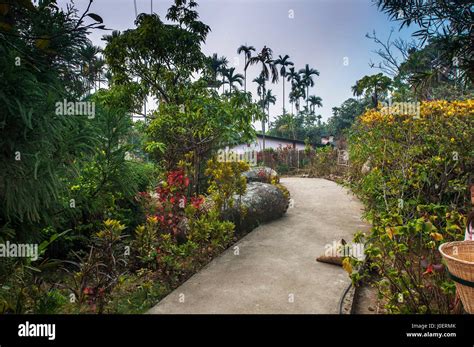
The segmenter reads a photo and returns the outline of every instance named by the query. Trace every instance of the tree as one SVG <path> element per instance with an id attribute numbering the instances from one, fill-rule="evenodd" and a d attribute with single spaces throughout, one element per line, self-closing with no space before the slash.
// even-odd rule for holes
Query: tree
<path id="1" fill-rule="evenodd" d="M 251 57 L 248 60 L 246 66 L 251 65 L 257 64 L 261 64 L 261 75 L 264 77 L 265 81 L 268 81 L 271 75 L 272 80 L 272 84 L 278 82 L 278 71 L 275 62 L 272 58 L 272 50 L 264 45 L 264 48 L 259 52 L 257 56 Z"/>
<path id="2" fill-rule="evenodd" d="M 305 68 L 299 70 L 299 74 L 301 75 L 301 80 L 302 84 L 306 87 L 306 97 L 310 96 L 309 95 L 309 87 L 313 87 L 314 85 L 313 75 L 319 76 L 319 71 L 315 70 L 317 69 L 310 68 L 308 64 L 307 65 L 306 63 Z M 308 108 L 308 100 L 306 100 L 306 105 Z"/>
<path id="3" fill-rule="evenodd" d="M 322 107 L 322 101 L 321 97 L 316 96 L 312 95 L 308 97 L 308 99 L 310 106 L 310 110 L 313 114 L 315 110 L 316 105 L 318 107 Z"/>
<path id="4" fill-rule="evenodd" d="M 297 84 L 300 79 L 300 77 L 298 73 L 295 69 L 294 67 L 291 67 L 286 75 L 287 81 L 291 82 L 292 86 L 292 91 L 291 91 L 289 96 L 290 102 L 292 106 L 292 112 L 293 114 L 294 92 L 293 94 L 294 85 Z"/>
<path id="5" fill-rule="evenodd" d="M 266 118 L 267 118 L 265 121 L 265 118 L 262 122 L 264 125 L 266 122 L 266 120 L 270 121 L 270 104 L 273 104 L 273 106 L 276 102 L 276 96 L 272 94 L 272 92 L 271 90 L 267 90 L 262 100 L 262 108 L 267 111 Z M 265 128 L 264 126 L 263 129 Z"/>
<path id="6" fill-rule="evenodd" d="M 367 98 L 370 94 L 371 95 L 373 107 L 375 108 L 377 107 L 380 96 L 387 92 L 390 88 L 392 82 L 390 78 L 385 76 L 381 73 L 369 76 L 365 76 L 361 79 L 357 81 L 355 85 L 352 87 L 353 95 L 358 96 L 365 94 Z"/>
<path id="7" fill-rule="evenodd" d="M 409 42 L 399 39 L 392 40 L 394 29 L 392 28 L 386 40 L 384 41 L 377 36 L 375 29 L 371 34 L 367 33 L 366 37 L 381 47 L 374 51 L 382 60 L 376 64 L 372 61 L 369 63 L 370 67 L 378 69 L 392 78 L 399 74 L 400 70 L 400 66 L 404 60 L 406 60 L 412 51 L 416 50 L 416 43 L 413 41 Z"/>
<path id="8" fill-rule="evenodd" d="M 239 84 L 241 87 L 243 84 L 244 76 L 241 74 L 234 74 L 235 70 L 234 66 L 232 68 L 224 70 L 223 75 L 224 80 L 223 84 L 229 84 L 229 92 L 230 94 L 233 90 L 237 90 L 237 87 L 233 84 Z"/>
<path id="9" fill-rule="evenodd" d="M 252 51 L 255 51 L 255 48 L 252 46 L 242 45 L 237 49 L 237 53 L 239 54 L 244 53 L 244 92 L 248 91 L 247 90 L 246 88 L 247 70 L 248 66 L 247 63 L 248 61 L 251 57 Z"/>
<path id="10" fill-rule="evenodd" d="M 204 88 L 206 81 L 197 81 L 187 86 L 182 90 L 183 108 L 177 105 L 162 103 L 155 112 L 154 118 L 147 129 L 148 141 L 146 148 L 153 159 L 160 163 L 168 170 L 176 169 L 180 160 L 184 160 L 186 155 L 191 152 L 193 159 L 193 184 L 195 192 L 199 192 L 200 175 L 204 159 L 223 147 L 236 144 L 242 141 L 253 141 L 255 137 L 255 131 L 252 125 L 254 121 L 264 119 L 261 109 L 255 104 L 249 101 L 245 93 L 235 92 L 226 97 L 219 96 L 215 91 Z M 159 144 L 163 143 L 165 151 Z"/>
<path id="11" fill-rule="evenodd" d="M 250 58 L 247 62 L 246 69 L 248 65 L 261 64 L 261 71 L 260 75 L 263 81 L 263 84 L 261 84 L 262 93 L 260 94 L 264 97 L 266 94 L 266 89 L 265 82 L 269 80 L 270 75 L 272 79 L 272 83 L 276 83 L 278 80 L 278 71 L 274 61 L 272 58 L 272 51 L 269 47 L 264 46 L 260 53 L 256 56 Z M 263 135 L 263 149 L 265 149 L 265 133 L 264 122 L 262 123 L 263 127 L 262 129 Z M 263 113 L 265 113 L 264 107 L 262 109 Z"/>
<path id="12" fill-rule="evenodd" d="M 259 101 L 258 103 L 260 106 L 262 110 L 263 114 L 265 114 L 265 111 L 264 104 L 263 100 L 265 96 L 265 79 L 264 77 L 261 73 L 258 77 L 253 80 L 253 82 L 257 83 L 257 93 L 259 97 Z M 262 121 L 262 137 L 263 135 L 262 144 L 263 148 L 265 148 L 265 120 L 264 118 L 260 121 Z"/>
<path id="13" fill-rule="evenodd" d="M 113 82 L 119 84 L 139 83 L 143 89 L 144 97 L 152 93 L 159 102 L 166 102 L 181 103 L 180 90 L 190 79 L 193 74 L 203 70 L 205 66 L 206 59 L 201 50 L 201 45 L 205 40 L 210 28 L 198 20 L 198 14 L 194 9 L 196 2 L 190 1 L 176 0 L 174 5 L 169 9 L 166 18 L 176 24 L 164 24 L 157 14 L 140 14 L 135 21 L 137 28 L 127 30 L 115 36 L 110 38 L 104 52 L 106 62 L 113 74 Z"/>
<path id="14" fill-rule="evenodd" d="M 87 117 L 79 115 L 69 116 L 56 111 L 56 103 L 65 99 L 75 101 L 84 95 L 83 82 L 79 76 L 82 62 L 81 47 L 90 43 L 86 36 L 87 31 L 97 25 L 84 25 L 84 18 L 88 15 L 89 8 L 79 16 L 73 5 L 64 10 L 58 9 L 53 2 L 46 2 L 37 6 L 25 1 L 2 4 L 2 10 L 8 9 L 0 21 L 0 70 L 2 74 L 0 81 L 0 98 L 3 104 L 0 119 L 0 149 L 0 228 L 8 224 L 18 232 L 17 236 L 37 241 L 42 239 L 37 233 L 45 221 L 55 225 L 54 211 L 60 204 L 61 199 L 67 196 L 69 180 L 76 175 L 74 160 L 79 153 L 90 151 L 95 143 L 90 135 Z M 103 20 L 95 14 L 97 20 Z"/>
<path id="15" fill-rule="evenodd" d="M 278 115 L 272 125 L 269 129 L 269 133 L 273 135 L 287 138 L 291 138 L 296 139 L 297 137 L 297 122 L 296 117 L 292 114 L 286 114 Z"/>
<path id="16" fill-rule="evenodd" d="M 207 58 L 207 67 L 210 72 L 211 76 L 208 76 L 207 78 L 209 86 L 214 88 L 218 90 L 222 84 L 221 80 L 217 77 L 225 70 L 227 63 L 227 58 L 223 56 L 219 57 L 217 53 L 214 53 L 213 55 Z"/>
<path id="17" fill-rule="evenodd" d="M 84 62 L 81 68 L 86 83 L 85 88 L 90 95 L 91 90 L 95 87 L 99 71 L 97 70 L 101 70 L 104 64 L 103 60 L 98 57 L 98 55 L 101 51 L 100 47 L 95 46 L 89 43 L 85 46 L 81 48 L 80 53 Z"/>
<path id="18" fill-rule="evenodd" d="M 448 1 L 436 1 L 428 0 L 410 1 L 388 0 L 377 0 L 376 2 L 379 9 L 389 15 L 391 19 L 401 22 L 400 28 L 407 27 L 414 23 L 421 28 L 414 32 L 413 36 L 418 37 L 422 40 L 422 44 L 432 38 L 438 37 L 442 39 L 450 55 L 457 57 L 459 67 L 466 73 L 468 78 L 472 81 L 474 77 L 474 62 L 472 58 L 473 53 L 472 20 L 472 1 L 468 0 Z"/>
<path id="19" fill-rule="evenodd" d="M 448 51 L 445 43 L 442 38 L 431 38 L 423 48 L 411 50 L 405 62 L 400 64 L 399 73 L 394 79 L 394 83 L 398 83 L 396 91 L 400 94 L 404 92 L 401 85 L 397 81 L 408 84 L 417 98 L 426 100 L 438 98 L 449 99 L 458 99 L 468 96 L 473 93 L 472 84 L 465 74 L 461 73 L 459 67 L 456 63 L 455 59 Z"/>
<path id="20" fill-rule="evenodd" d="M 342 103 L 339 107 L 333 107 L 332 110 L 333 116 L 328 119 L 328 131 L 338 137 L 342 135 L 344 130 L 350 128 L 355 121 L 357 117 L 364 113 L 366 109 L 370 102 L 365 99 L 359 101 L 353 98 L 349 98 Z"/>
<path id="21" fill-rule="evenodd" d="M 286 113 L 285 108 L 285 97 L 286 99 L 285 90 L 285 79 L 287 75 L 287 67 L 292 66 L 294 66 L 294 63 L 290 61 L 289 60 L 290 57 L 286 54 L 283 58 L 280 54 L 278 58 L 278 59 L 275 60 L 275 64 L 280 66 L 280 75 L 282 76 L 283 80 L 283 99 L 282 97 L 283 103 L 283 114 L 285 114 Z"/>
<path id="22" fill-rule="evenodd" d="M 290 93 L 290 101 L 291 101 L 296 104 L 295 105 L 297 114 L 299 113 L 300 109 L 300 98 L 305 98 L 306 96 L 306 86 L 303 82 L 300 75 L 298 73 L 295 78 L 292 82 L 292 89 Z"/>

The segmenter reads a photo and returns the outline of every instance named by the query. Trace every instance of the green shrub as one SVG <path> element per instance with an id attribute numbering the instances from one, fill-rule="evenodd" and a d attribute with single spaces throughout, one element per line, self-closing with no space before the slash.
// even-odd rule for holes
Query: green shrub
<path id="1" fill-rule="evenodd" d="M 465 215 L 468 210 L 469 197 L 467 188 L 470 174 L 474 171 L 474 104 L 472 100 L 451 102 L 441 101 L 422 103 L 419 117 L 406 114 L 396 116 L 372 109 L 362 116 L 352 129 L 350 139 L 351 187 L 364 203 L 367 209 L 366 216 L 373 226 L 367 237 L 366 253 L 368 257 L 369 271 L 375 270 L 382 279 L 376 284 L 389 312 L 400 313 L 449 313 L 455 311 L 454 283 L 449 280 L 437 248 L 441 242 L 463 239 L 465 227 Z M 355 281 L 364 277 L 364 273 L 353 272 L 352 276 Z M 356 269 L 361 264 L 353 259 L 353 264 Z"/>

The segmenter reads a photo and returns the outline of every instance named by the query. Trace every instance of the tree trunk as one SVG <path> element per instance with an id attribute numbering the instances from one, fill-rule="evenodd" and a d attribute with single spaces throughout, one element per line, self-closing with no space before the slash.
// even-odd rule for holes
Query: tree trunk
<path id="1" fill-rule="evenodd" d="M 308 110 L 308 106 L 309 94 L 309 84 L 307 87 L 306 100 L 306 104 Z"/>
<path id="2" fill-rule="evenodd" d="M 246 78 L 247 62 L 247 57 L 245 54 L 245 59 L 244 64 L 245 62 L 244 71 L 244 93 L 246 93 Z"/>
<path id="3" fill-rule="evenodd" d="M 283 114 L 285 114 L 285 80 L 283 77 Z"/>
<path id="4" fill-rule="evenodd" d="M 265 105 L 264 103 L 266 92 L 265 84 L 263 84 L 262 89 L 262 96 L 263 94 L 262 102 L 262 109 L 264 118 L 262 121 L 262 134 L 263 138 L 262 141 L 263 150 L 265 150 Z"/>
<path id="5" fill-rule="evenodd" d="M 194 151 L 193 157 L 194 165 L 194 171 L 193 176 L 194 192 L 197 194 L 199 194 L 199 179 L 200 163 L 199 150 L 197 147 Z"/>

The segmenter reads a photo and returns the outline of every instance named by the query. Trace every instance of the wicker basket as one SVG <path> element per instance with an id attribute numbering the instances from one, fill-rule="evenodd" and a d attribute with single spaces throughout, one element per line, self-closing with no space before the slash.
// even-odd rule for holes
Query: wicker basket
<path id="1" fill-rule="evenodd" d="M 458 295 L 459 295 L 466 311 L 470 313 L 474 313 L 474 241 L 457 241 L 445 243 L 440 245 L 439 250 L 445 260 L 451 277 L 455 283 Z"/>

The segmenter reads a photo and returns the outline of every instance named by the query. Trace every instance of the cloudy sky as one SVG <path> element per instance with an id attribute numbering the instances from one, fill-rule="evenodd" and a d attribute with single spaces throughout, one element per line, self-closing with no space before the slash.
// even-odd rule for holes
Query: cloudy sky
<path id="1" fill-rule="evenodd" d="M 259 50 L 265 45 L 272 48 L 275 56 L 288 54 L 298 70 L 308 64 L 320 72 L 320 76 L 315 78 L 315 87 L 310 90 L 310 94 L 319 95 L 323 100 L 323 107 L 318 110 L 325 120 L 331 116 L 332 107 L 339 106 L 343 101 L 352 96 L 350 89 L 356 80 L 368 74 L 378 73 L 380 71 L 369 67 L 370 60 L 379 61 L 373 52 L 378 46 L 364 35 L 375 30 L 378 36 L 385 39 L 389 35 L 391 28 L 395 29 L 394 38 L 409 39 L 415 28 L 404 29 L 400 32 L 398 23 L 389 21 L 387 15 L 378 11 L 372 0 L 198 0 L 199 5 L 198 10 L 201 20 L 212 28 L 203 50 L 208 56 L 215 52 L 227 57 L 231 65 L 235 65 L 237 70 L 243 74 L 243 56 L 238 57 L 236 50 L 242 44 L 252 45 Z M 94 0 L 90 11 L 101 15 L 107 27 L 116 30 L 125 30 L 134 27 L 135 10 L 133 0 Z M 268 86 L 277 97 L 277 103 L 269 109 L 272 118 L 282 110 L 282 82 Z M 163 19 L 173 0 L 153 0 L 153 10 Z M 256 65 L 248 68 L 248 89 L 256 96 L 256 85 L 249 82 L 259 74 L 259 69 Z M 151 11 L 151 0 L 136 0 L 138 13 Z M 95 45 L 103 46 L 101 39 L 103 31 L 92 32 L 90 37 Z M 88 3 L 88 0 L 75 0 L 76 7 L 83 10 Z M 70 0 L 58 0 L 59 5 L 64 6 Z M 286 95 L 289 90 L 287 82 Z"/>

